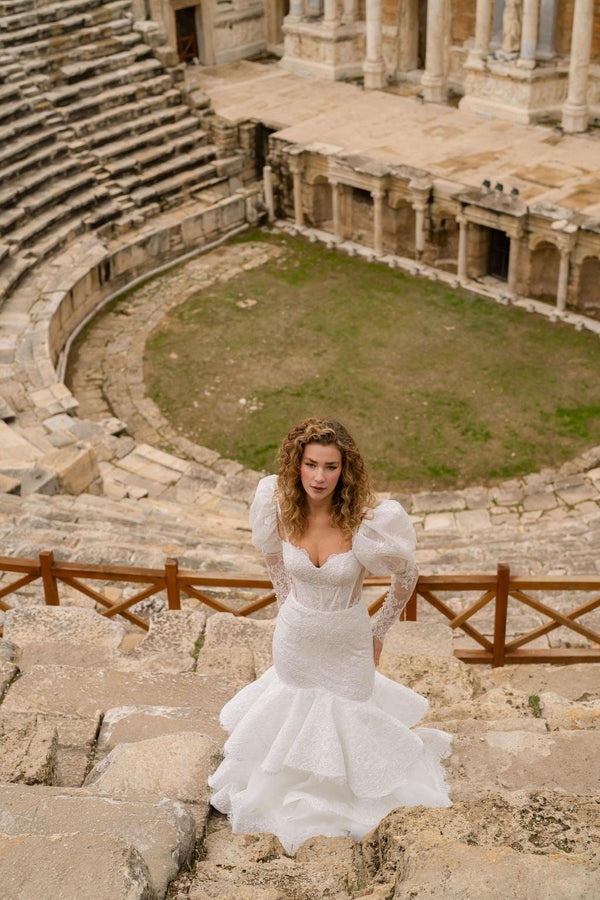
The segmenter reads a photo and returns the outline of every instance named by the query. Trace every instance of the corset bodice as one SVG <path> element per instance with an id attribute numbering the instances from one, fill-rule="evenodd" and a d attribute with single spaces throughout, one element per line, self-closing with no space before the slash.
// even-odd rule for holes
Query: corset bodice
<path id="1" fill-rule="evenodd" d="M 296 598 L 303 606 L 324 611 L 333 611 L 345 609 L 355 604 L 360 596 L 365 570 L 351 549 L 347 552 L 331 554 L 322 566 L 318 567 L 313 564 L 306 550 L 287 541 L 283 541 L 283 557 L 287 573 L 291 577 L 292 589 Z"/>

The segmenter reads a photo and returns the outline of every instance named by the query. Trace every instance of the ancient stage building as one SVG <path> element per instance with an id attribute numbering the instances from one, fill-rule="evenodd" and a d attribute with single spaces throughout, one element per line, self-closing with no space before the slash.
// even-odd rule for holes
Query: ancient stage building
<path id="1" fill-rule="evenodd" d="M 524 123 L 555 119 L 567 132 L 585 131 L 589 121 L 600 116 L 600 3 L 589 0 L 215 0 L 136 0 L 137 15 L 162 21 L 172 47 L 178 49 L 181 59 L 195 58 L 208 65 L 242 59 L 266 50 L 281 56 L 281 65 L 291 72 L 330 80 L 363 79 L 366 89 L 406 84 L 419 85 L 426 102 L 459 102 L 461 107 L 479 114 Z"/>

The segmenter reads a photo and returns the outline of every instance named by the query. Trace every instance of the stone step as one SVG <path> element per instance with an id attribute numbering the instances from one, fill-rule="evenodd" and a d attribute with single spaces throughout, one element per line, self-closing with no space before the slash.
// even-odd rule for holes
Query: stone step
<path id="1" fill-rule="evenodd" d="M 53 151 L 59 154 L 64 152 L 64 144 L 56 140 L 60 129 L 52 128 L 44 131 L 25 135 L 14 142 L 11 141 L 5 150 L 0 150 L 0 183 L 4 183 L 8 179 L 14 177 L 15 170 L 20 170 L 17 163 L 23 157 L 28 157 L 21 168 L 30 168 L 32 156 L 39 160 L 38 150 L 45 145 L 50 145 L 50 150 L 46 147 L 45 152 L 47 156 L 53 156 Z"/>
<path id="2" fill-rule="evenodd" d="M 131 3 L 126 0 L 109 0 L 105 2 L 99 0 L 71 0 L 71 2 L 57 3 L 31 11 L 30 13 L 5 16 L 0 19 L 0 47 L 5 48 L 17 48 L 26 55 L 28 43 L 42 40 L 46 40 L 95 25 L 120 19 L 131 10 Z"/>
<path id="3" fill-rule="evenodd" d="M 160 124 L 162 115 L 182 117 L 189 113 L 188 107 L 181 107 L 181 94 L 177 89 L 171 88 L 163 93 L 153 94 L 130 103 L 112 106 L 96 115 L 72 122 L 73 129 L 78 136 L 86 139 L 88 146 L 92 149 L 107 140 L 111 141 L 136 129 L 138 122 L 155 121 Z"/>
<path id="4" fill-rule="evenodd" d="M 17 203 L 21 197 L 36 191 L 41 187 L 60 180 L 64 178 L 68 179 L 81 171 L 81 162 L 71 157 L 67 157 L 54 164 L 27 170 L 26 173 L 15 177 L 10 184 L 0 190 L 0 204 Z M 22 204 L 24 209 L 27 209 L 27 204 Z"/>
<path id="5" fill-rule="evenodd" d="M 7 117 L 10 124 L 0 129 L 0 141 L 13 141 L 21 135 L 49 126 L 48 120 L 53 114 L 45 110 L 38 113 L 32 113 L 30 104 L 25 100 L 19 109 L 24 115 L 19 115 L 19 111 L 9 106 L 7 107 L 8 113 Z M 0 120 L 4 113 L 5 109 L 3 106 L 0 116 Z"/>
<path id="6" fill-rule="evenodd" d="M 34 257 L 24 258 L 10 259 L 0 264 L 0 300 L 10 294 L 20 283 L 28 273 L 32 271 L 36 261 Z"/>
<path id="7" fill-rule="evenodd" d="M 145 60 L 153 60 L 152 51 L 146 44 L 139 42 L 124 50 L 120 50 L 109 55 L 104 56 L 99 53 L 92 58 L 76 62 L 63 64 L 58 68 L 56 78 L 69 84 L 78 83 L 84 80 L 90 80 L 109 70 L 130 70 L 139 62 Z"/>
<path id="8" fill-rule="evenodd" d="M 164 72 L 162 65 L 153 56 L 122 68 L 117 68 L 101 75 L 50 90 L 47 94 L 48 99 L 54 106 L 63 107 L 69 107 L 86 97 L 96 97 L 100 94 L 114 87 L 126 84 L 134 84 L 162 76 Z"/>
<path id="9" fill-rule="evenodd" d="M 89 95 L 62 108 L 69 123 L 93 116 L 111 107 L 119 106 L 124 103 L 139 102 L 152 95 L 162 95 L 172 87 L 170 76 L 165 74 L 155 77 L 119 85 L 105 90 L 97 94 Z"/>
<path id="10" fill-rule="evenodd" d="M 131 31 L 131 23 L 129 19 L 118 19 L 69 31 L 43 39 L 30 41 L 28 45 L 29 53 L 27 58 L 22 61 L 28 72 L 44 71 L 47 67 L 51 67 L 81 59 L 99 52 L 105 55 L 113 49 L 120 50 L 139 42 L 139 34 Z M 18 53 L 18 48 L 10 48 L 11 53 Z"/>
<path id="11" fill-rule="evenodd" d="M 47 257 L 70 239 L 83 230 L 82 213 L 96 206 L 104 200 L 109 199 L 105 188 L 94 187 L 77 193 L 72 193 L 66 187 L 69 203 L 57 202 L 47 211 L 43 212 L 10 233 L 8 240 L 19 248 L 30 247 L 39 260 Z M 62 191 L 65 186 L 58 186 L 58 193 Z"/>
<path id="12" fill-rule="evenodd" d="M 161 804 L 140 800 L 136 801 L 99 796 L 93 791 L 37 786 L 1 785 L 2 833 L 10 837 L 28 836 L 32 856 L 26 869 L 39 879 L 44 875 L 43 894 L 50 888 L 50 872 L 55 873 L 55 896 L 71 900 L 82 897 L 81 888 L 85 884 L 85 898 L 145 897 L 164 896 L 169 883 L 190 858 L 194 846 L 196 829 L 193 818 L 182 805 L 165 799 Z M 117 888 L 113 879 L 118 875 L 123 863 L 113 855 L 102 876 L 98 876 L 98 864 L 85 853 L 78 852 L 85 846 L 98 852 L 101 861 L 106 857 L 103 851 L 122 845 L 134 848 L 144 862 L 150 877 L 152 894 L 110 893 Z M 76 853 L 76 880 L 69 882 L 67 873 L 73 870 L 72 861 L 59 854 L 61 845 Z M 10 896 L 31 900 L 42 897 L 27 888 L 27 893 L 15 893 Z M 4 862 L 5 875 L 18 880 L 19 872 Z M 43 858 L 40 848 L 53 851 L 46 860 L 48 867 L 40 869 Z M 70 846 L 64 835 L 73 835 L 74 846 Z M 60 840 L 52 842 L 52 835 L 60 835 Z M 104 837 L 110 838 L 109 849 L 105 845 Z M 34 836 L 39 840 L 38 845 L 32 840 Z"/>
<path id="13" fill-rule="evenodd" d="M 207 140 L 207 134 L 200 129 L 198 120 L 195 116 L 186 115 L 177 119 L 173 110 L 168 109 L 161 111 L 162 115 L 149 116 L 131 123 L 131 130 L 135 135 L 126 139 L 122 133 L 111 142 L 103 141 L 100 147 L 96 146 L 93 152 L 94 157 L 104 164 L 108 160 L 114 160 L 135 153 L 135 158 L 129 161 L 133 165 L 138 157 L 137 151 L 153 145 L 163 145 L 187 134 L 192 134 L 193 146 L 198 146 Z M 183 148 L 175 147 L 176 151 Z"/>
<path id="14" fill-rule="evenodd" d="M 199 188 L 202 184 L 211 185 L 215 183 L 215 168 L 212 163 L 197 166 L 189 160 L 196 158 L 201 158 L 203 154 L 199 152 L 184 155 L 189 159 L 182 158 L 178 159 L 175 168 L 181 168 L 177 174 L 170 175 L 171 170 L 167 163 L 147 170 L 143 173 L 143 186 L 139 187 L 131 186 L 131 197 L 139 207 L 151 202 L 161 202 L 161 208 L 168 207 L 168 202 L 173 196 Z M 205 156 L 210 157 L 213 152 L 207 152 Z"/>
<path id="15" fill-rule="evenodd" d="M 82 168 L 82 164 L 78 161 L 72 163 L 71 168 L 65 163 L 57 173 L 59 177 L 55 179 L 48 178 L 44 184 L 41 179 L 31 179 L 34 185 L 37 180 L 37 185 L 29 190 L 25 188 L 19 196 L 19 206 L 23 208 L 28 218 L 37 217 L 49 208 L 65 203 L 70 206 L 72 196 L 94 185 L 96 180 L 94 174 L 87 170 Z"/>
<path id="16" fill-rule="evenodd" d="M 198 141 L 195 133 L 190 131 L 188 122 L 188 128 L 182 128 L 182 134 L 172 137 L 163 134 L 166 129 L 161 129 L 155 136 L 155 140 L 146 140 L 144 134 L 134 142 L 138 145 L 134 155 L 120 155 L 103 161 L 104 168 L 111 173 L 112 177 L 123 187 L 145 182 L 144 173 L 152 168 L 157 169 L 161 164 L 169 165 L 168 172 L 175 173 L 181 160 L 188 163 L 187 167 L 194 164 L 187 160 L 185 155 L 194 151 L 197 160 L 202 163 L 215 157 L 215 147 L 207 145 L 207 150 L 204 155 L 198 146 L 203 141 Z M 197 120 L 191 122 L 191 128 L 197 128 Z M 127 181 L 127 173 L 136 173 Z M 172 157 L 176 162 L 176 166 L 171 163 Z M 199 131 L 203 138 L 206 133 Z M 178 129 L 174 128 L 176 134 Z"/>

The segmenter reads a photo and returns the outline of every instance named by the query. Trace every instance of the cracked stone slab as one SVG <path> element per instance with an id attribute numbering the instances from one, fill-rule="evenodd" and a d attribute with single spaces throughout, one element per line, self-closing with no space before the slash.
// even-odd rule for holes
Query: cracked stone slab
<path id="1" fill-rule="evenodd" d="M 0 721 L 0 782 L 22 783 L 27 785 L 40 784 L 56 784 L 57 750 L 58 742 L 56 729 L 52 724 L 37 720 L 37 716 L 31 716 L 19 722 Z"/>
<path id="2" fill-rule="evenodd" d="M 272 664 L 272 641 L 275 624 L 274 620 L 255 620 L 243 617 L 236 617 L 228 613 L 216 613 L 208 618 L 205 633 L 205 640 L 198 659 L 198 665 L 202 666 L 202 658 L 205 650 L 227 648 L 246 647 L 250 648 L 253 654 L 256 677 L 262 675 Z"/>
<path id="3" fill-rule="evenodd" d="M 0 833 L 10 836 L 24 835 L 48 838 L 55 834 L 79 832 L 81 837 L 102 843 L 102 836 L 107 835 L 114 844 L 124 843 L 135 848 L 147 868 L 155 893 L 147 895 L 154 900 L 156 895 L 163 897 L 168 885 L 189 858 L 194 846 L 196 830 L 194 820 L 183 804 L 163 799 L 159 804 L 102 797 L 88 791 L 51 787 L 11 785 L 0 785 Z M 73 894 L 73 900 L 97 896 L 84 890 L 80 881 L 78 894 Z M 76 868 L 82 879 L 88 870 L 83 861 L 76 857 Z M 98 881 L 110 873 L 94 869 Z M 119 894 L 107 895 L 99 894 L 107 900 L 114 900 Z M 55 897 L 71 897 L 57 889 Z M 31 896 L 31 900 L 39 900 L 46 892 Z"/>
<path id="4" fill-rule="evenodd" d="M 4 621 L 4 637 L 21 647 L 31 643 L 58 642 L 64 643 L 87 644 L 98 647 L 115 649 L 119 647 L 126 633 L 124 626 L 89 609 L 43 606 L 13 609 L 6 613 Z"/>
<path id="5" fill-rule="evenodd" d="M 4 896 L 24 900 L 38 900 L 42 897 L 59 897 L 63 900 L 80 900 L 84 895 L 87 900 L 155 900 L 156 895 L 147 866 L 139 852 L 128 842 L 111 834 L 89 834 L 56 833 L 49 835 L 33 835 L 23 834 L 14 836 L 0 835 L 0 879 Z"/>
<path id="6" fill-rule="evenodd" d="M 168 734 L 195 732 L 203 734 L 207 732 L 206 714 L 201 710 L 174 707 L 146 706 L 124 706 L 108 710 L 103 719 L 96 748 L 96 759 L 100 760 L 119 745 L 143 741 Z M 220 743 L 224 742 L 227 734 L 221 729 L 219 734 L 214 729 L 209 734 Z"/>
<path id="7" fill-rule="evenodd" d="M 165 797 L 187 804 L 202 832 L 209 810 L 210 791 L 207 782 L 208 777 L 216 768 L 222 757 L 221 745 L 209 736 L 193 732 L 169 734 L 133 743 L 118 745 L 92 769 L 85 781 L 85 787 L 89 790 L 115 798 L 144 800 L 157 802 Z"/>

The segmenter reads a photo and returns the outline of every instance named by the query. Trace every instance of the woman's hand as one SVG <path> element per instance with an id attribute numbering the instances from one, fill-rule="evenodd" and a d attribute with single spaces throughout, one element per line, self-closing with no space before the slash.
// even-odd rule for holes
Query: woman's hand
<path id="1" fill-rule="evenodd" d="M 373 637 L 373 654 L 375 667 L 378 667 L 383 644 L 377 637 Z"/>

